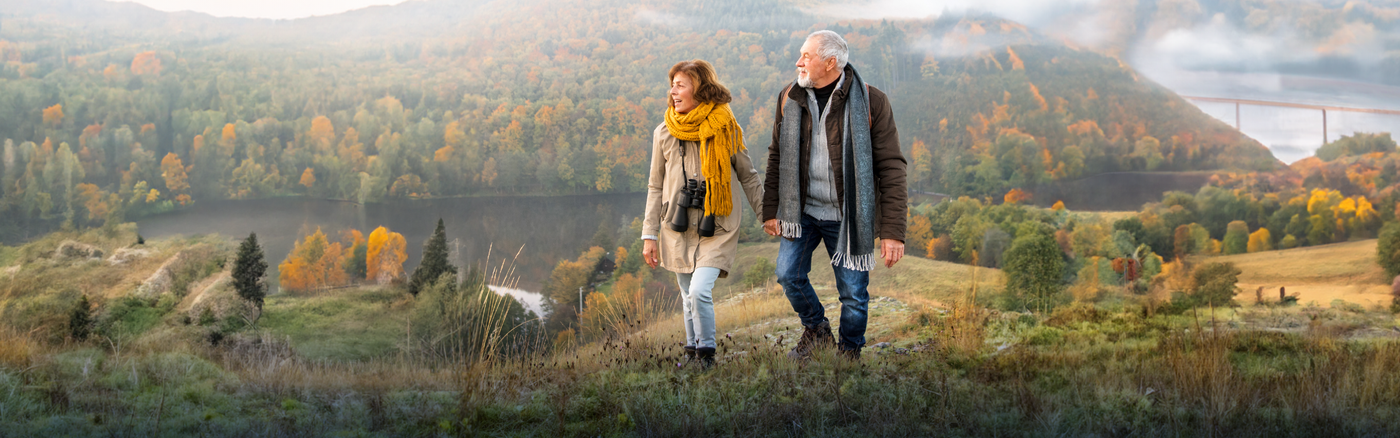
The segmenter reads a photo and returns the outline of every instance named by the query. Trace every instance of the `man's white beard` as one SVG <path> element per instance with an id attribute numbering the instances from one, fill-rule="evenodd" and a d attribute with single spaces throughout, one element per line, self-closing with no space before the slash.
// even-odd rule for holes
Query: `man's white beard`
<path id="1" fill-rule="evenodd" d="M 808 76 L 802 76 L 800 72 L 797 79 L 797 83 L 800 87 L 807 88 L 814 88 L 814 83 L 810 77 L 810 72 Z"/>

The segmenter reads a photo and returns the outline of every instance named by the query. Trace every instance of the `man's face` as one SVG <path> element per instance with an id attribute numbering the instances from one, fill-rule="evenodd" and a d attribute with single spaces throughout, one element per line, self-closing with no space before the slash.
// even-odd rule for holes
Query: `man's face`
<path id="1" fill-rule="evenodd" d="M 800 56 L 796 63 L 799 86 L 810 88 L 826 86 L 835 80 L 839 75 L 835 68 L 836 62 L 835 58 L 822 59 L 818 54 L 818 45 L 815 39 L 809 38 L 803 43 Z"/>

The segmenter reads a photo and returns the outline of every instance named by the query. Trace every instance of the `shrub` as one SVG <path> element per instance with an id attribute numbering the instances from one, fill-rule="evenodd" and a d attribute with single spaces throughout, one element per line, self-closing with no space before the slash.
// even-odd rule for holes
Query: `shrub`
<path id="1" fill-rule="evenodd" d="M 1377 262 L 1386 272 L 1390 276 L 1400 276 L 1400 222 L 1391 222 L 1383 227 L 1380 233 L 1377 245 Z"/>
<path id="2" fill-rule="evenodd" d="M 1222 306 L 1230 304 L 1236 292 L 1236 284 L 1241 270 L 1232 263 L 1208 263 L 1197 268 L 1193 273 L 1192 289 L 1190 295 L 1193 303 L 1198 306 L 1210 305 L 1215 306 Z"/>
<path id="3" fill-rule="evenodd" d="M 744 274 L 743 279 L 743 284 L 750 289 L 760 287 L 766 284 L 775 274 L 776 266 L 766 258 L 760 256 L 747 270 Z"/>
<path id="4" fill-rule="evenodd" d="M 73 340 L 80 342 L 86 340 L 90 333 L 93 321 L 91 304 L 86 295 L 83 295 L 75 304 L 70 313 L 69 326 L 69 333 Z"/>

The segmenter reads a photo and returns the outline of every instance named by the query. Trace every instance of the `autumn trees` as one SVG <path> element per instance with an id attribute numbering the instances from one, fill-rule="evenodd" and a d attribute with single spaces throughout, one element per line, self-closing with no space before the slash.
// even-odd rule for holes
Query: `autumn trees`
<path id="1" fill-rule="evenodd" d="M 407 260 L 403 236 L 382 226 L 375 229 L 367 240 L 358 230 L 349 230 L 344 233 L 340 242 L 330 242 L 320 228 L 296 243 L 287 257 L 279 266 L 279 285 L 283 290 L 302 291 L 339 287 L 362 281 L 387 284 L 403 279 L 403 263 Z"/>

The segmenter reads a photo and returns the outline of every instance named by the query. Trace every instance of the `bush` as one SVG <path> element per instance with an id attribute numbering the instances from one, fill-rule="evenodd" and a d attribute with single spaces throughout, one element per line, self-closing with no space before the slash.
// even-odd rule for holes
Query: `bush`
<path id="1" fill-rule="evenodd" d="M 127 297 L 121 299 L 110 305 L 98 324 L 98 332 L 105 336 L 112 337 L 133 337 L 142 333 L 159 324 L 161 315 L 160 311 L 139 298 Z"/>
<path id="2" fill-rule="evenodd" d="M 70 313 L 69 326 L 69 333 L 73 340 L 80 342 L 85 341 L 90 333 L 93 321 L 91 304 L 86 295 L 83 295 L 75 304 Z"/>
<path id="3" fill-rule="evenodd" d="M 772 278 L 775 274 L 776 266 L 767 259 L 763 257 L 759 257 L 747 270 L 744 274 L 743 279 L 743 284 L 750 289 L 760 287 L 767 284 L 768 280 Z"/>
<path id="4" fill-rule="evenodd" d="M 1400 222 L 1391 222 L 1384 226 L 1381 231 L 1377 245 L 1377 262 L 1386 272 L 1390 276 L 1400 276 Z"/>
<path id="5" fill-rule="evenodd" d="M 1200 266 L 1193 273 L 1193 279 L 1190 297 L 1195 306 L 1223 306 L 1231 304 L 1237 290 L 1235 285 L 1238 281 L 1238 276 L 1242 271 L 1232 263 L 1211 263 Z"/>

